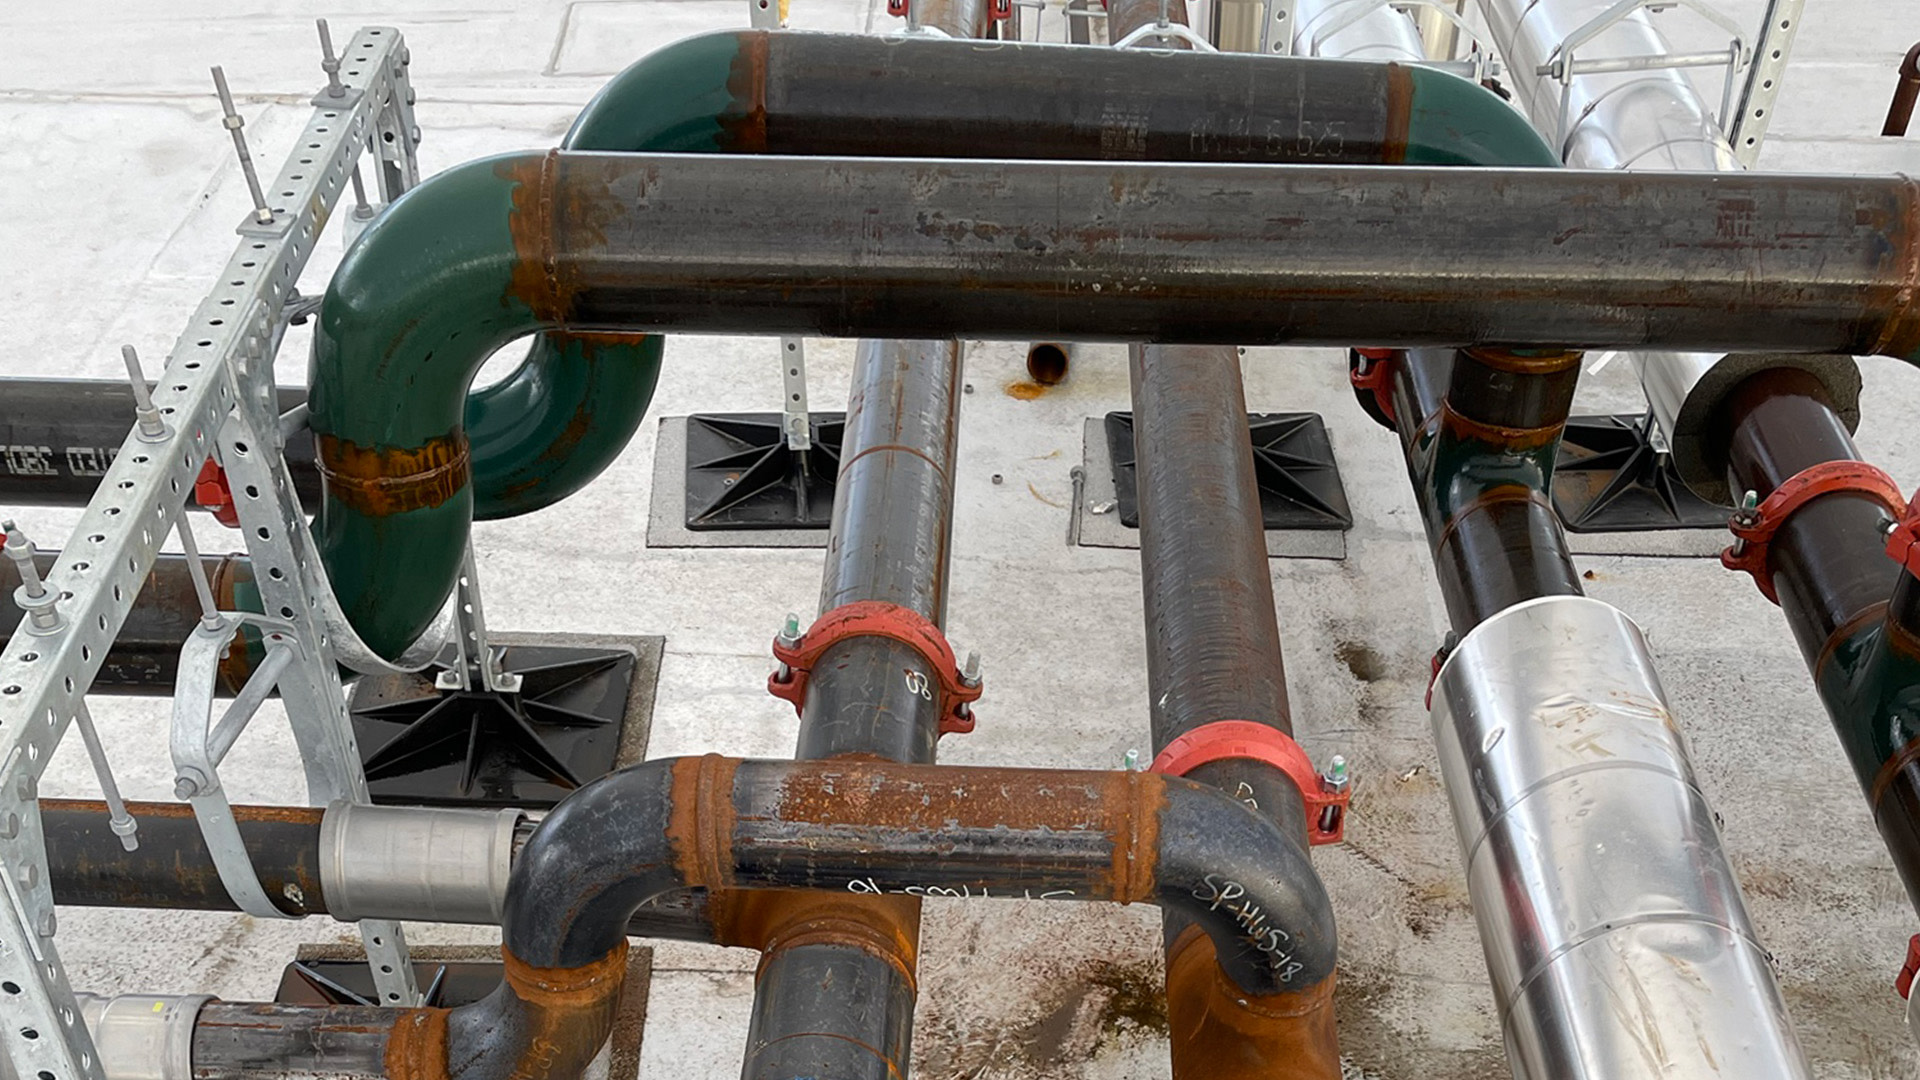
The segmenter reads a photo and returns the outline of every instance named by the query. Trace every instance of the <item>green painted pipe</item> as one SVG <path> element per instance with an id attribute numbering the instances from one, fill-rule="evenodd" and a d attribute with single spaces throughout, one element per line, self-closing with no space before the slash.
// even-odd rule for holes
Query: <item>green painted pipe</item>
<path id="1" fill-rule="evenodd" d="M 1474 84 L 1443 73 L 1388 64 L 1208 54 L 1162 56 L 1020 44 L 981 52 L 969 43 L 751 31 L 705 35 L 662 49 L 616 78 L 579 118 L 566 143 L 664 151 L 1058 157 L 1288 162 L 1557 164 L 1550 150 L 1510 106 Z M 518 268 L 509 227 L 517 185 L 484 160 L 448 171 L 392 205 L 349 252 L 331 283 L 316 331 L 310 408 L 326 490 L 315 525 L 324 559 L 347 618 L 372 650 L 393 658 L 425 630 L 453 587 L 472 517 L 524 512 L 575 491 L 618 453 L 640 421 L 659 366 L 658 336 L 548 334 L 509 380 L 468 397 L 472 376 L 495 349 L 544 327 L 512 288 Z M 1144 64 L 1180 68 L 1143 80 Z"/>

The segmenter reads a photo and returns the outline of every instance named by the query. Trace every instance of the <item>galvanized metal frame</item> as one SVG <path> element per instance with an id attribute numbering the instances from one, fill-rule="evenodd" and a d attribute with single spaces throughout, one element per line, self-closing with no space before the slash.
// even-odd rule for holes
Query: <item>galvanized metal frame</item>
<path id="1" fill-rule="evenodd" d="M 201 465 L 216 447 L 230 480 L 267 613 L 289 623 L 302 648 L 279 681 L 315 804 L 368 798 L 336 668 L 336 656 L 366 651 L 343 628 L 279 449 L 283 435 L 274 402 L 273 349 L 285 305 L 358 156 L 375 145 L 382 197 L 390 201 L 418 179 L 406 47 L 394 28 L 367 27 L 355 34 L 342 56 L 347 95 L 324 97 L 268 194 L 273 223 L 246 222 L 242 242 L 174 347 L 153 398 L 169 424 L 164 436 L 146 441 L 131 432 L 46 580 L 59 595 L 59 625 L 36 634 L 25 624 L 0 654 L 0 1015 L 0 1043 L 18 1075 L 43 1080 L 102 1080 L 104 1074 L 54 946 L 55 921 L 36 795 L 40 776 L 84 699 L 168 533 L 177 527 Z M 402 1005 L 418 1001 L 398 924 L 369 922 L 361 924 L 383 1002 Z"/>
<path id="2" fill-rule="evenodd" d="M 1744 167 L 1753 168 L 1772 118 L 1773 108 L 1791 51 L 1791 47 L 1802 21 L 1804 0 L 1769 0 L 1767 9 L 1738 107 L 1733 113 L 1730 126 L 1726 117 L 1721 118 L 1735 157 Z"/>
<path id="3" fill-rule="evenodd" d="M 1552 142 L 1564 148 L 1575 118 L 1570 114 L 1572 80 L 1579 75 L 1618 72 L 1718 66 L 1726 66 L 1720 112 L 1720 127 L 1730 130 L 1736 78 L 1752 59 L 1743 32 L 1728 17 L 1703 0 L 1620 0 L 1571 33 L 1533 74 L 1552 77 L 1562 84 L 1560 118 Z M 1612 25 L 1644 9 L 1657 10 L 1677 6 L 1688 9 L 1732 35 L 1728 49 L 1721 51 L 1694 53 L 1634 56 L 1581 60 L 1574 57 L 1577 50 Z"/>

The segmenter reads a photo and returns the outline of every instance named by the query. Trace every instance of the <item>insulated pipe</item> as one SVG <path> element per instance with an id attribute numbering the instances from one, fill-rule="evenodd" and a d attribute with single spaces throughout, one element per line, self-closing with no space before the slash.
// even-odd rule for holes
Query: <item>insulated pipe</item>
<path id="1" fill-rule="evenodd" d="M 1156 755 L 1180 738 L 1219 721 L 1249 721 L 1292 735 L 1283 662 L 1237 353 L 1232 346 L 1135 346 L 1130 352 L 1150 715 Z M 1341 1073 L 1332 1005 L 1333 976 L 1261 998 L 1221 990 L 1214 943 L 1182 914 L 1168 911 L 1164 921 L 1167 950 L 1167 993 L 1174 1076 L 1227 1079 L 1281 1076 L 1337 1079 Z M 1234 793 L 1266 814 L 1296 846 L 1299 862 L 1310 866 L 1302 794 L 1289 775 L 1263 761 L 1232 757 L 1194 767 L 1188 778 Z M 1298 886 L 1311 899 L 1307 926 L 1276 925 L 1285 940 L 1304 934 L 1335 940 L 1334 918 L 1320 881 L 1309 870 Z"/>
<path id="2" fill-rule="evenodd" d="M 1759 942 L 1638 628 L 1609 604 L 1574 595 L 1530 600 L 1506 609 L 1465 634 L 1435 678 L 1432 718 L 1442 774 L 1465 856 L 1468 885 L 1515 1077 L 1529 1080 L 1811 1079 L 1766 953 Z"/>
<path id="3" fill-rule="evenodd" d="M 503 926 L 506 980 L 487 1000 L 452 1010 L 227 1005 L 202 1011 L 194 1043 L 194 1068 L 234 1079 L 284 1076 L 324 1065 L 337 1074 L 407 1080 L 508 1080 L 514 1076 L 577 1077 L 607 1037 L 624 975 L 627 919 L 644 901 L 680 889 L 805 888 L 899 895 L 937 885 L 967 894 L 1158 903 L 1187 912 L 1215 940 L 1224 976 L 1243 992 L 1263 994 L 1326 978 L 1333 968 L 1332 938 L 1304 937 L 1270 951 L 1249 942 L 1308 910 L 1298 884 L 1312 875 L 1293 838 L 1223 791 L 1153 774 L 910 766 L 850 760 L 827 762 L 744 761 L 712 756 L 651 761 L 590 783 L 561 803 L 537 830 L 512 878 Z"/>
<path id="4" fill-rule="evenodd" d="M 1284 343 L 1676 345 L 1879 352 L 1920 361 L 1920 312 L 1909 303 L 1920 268 L 1920 187 L 1902 178 L 1674 176 L 1316 167 L 1261 167 L 735 158 L 554 153 L 472 162 L 424 182 L 371 226 L 335 274 L 316 334 L 312 414 L 327 491 L 317 522 L 322 551 L 348 618 L 376 652 L 393 655 L 427 626 L 453 583 L 472 512 L 459 410 L 472 373 L 499 342 L 545 327 L 751 333 Z M 969 303 L 951 302 L 955 279 L 970 283 Z M 1728 214 L 1740 222 L 1739 239 L 1726 239 Z"/>
<path id="5" fill-rule="evenodd" d="M 97 692 L 132 694 L 171 694 L 175 686 L 181 646 L 198 626 L 201 615 L 196 589 L 184 555 L 160 554 L 156 560 L 90 688 Z M 259 607 L 249 560 L 243 555 L 204 556 L 201 562 L 218 606 L 225 611 L 244 606 Z M 214 685 L 217 693 L 228 697 L 240 691 L 261 655 L 257 640 L 237 631 L 231 647 L 220 661 Z M 0 641 L 10 638 L 24 613 L 12 602 L 0 602 Z M 16 563 L 0 558 L 0 597 L 11 597 L 20 583 Z M 35 562 L 44 581 L 59 556 L 59 552 L 39 552 Z"/>
<path id="6" fill-rule="evenodd" d="M 1569 167 L 1590 169 L 1643 169 L 1694 172 L 1738 172 L 1742 167 L 1685 70 L 1653 69 L 1637 72 L 1577 74 L 1565 86 L 1565 118 L 1573 128 L 1559 147 Z M 1630 353 L 1655 419 L 1667 438 L 1675 468 L 1690 490 L 1710 501 L 1730 505 L 1736 500 L 1726 489 L 1724 463 L 1704 431 L 1732 388 L 1764 366 L 1797 366 L 1819 374 L 1853 426 L 1858 424 L 1859 374 L 1852 358 L 1837 356 L 1765 356 L 1663 352 Z M 1492 37 L 1507 57 L 1523 105 L 1539 130 L 1558 134 L 1563 123 L 1563 82 L 1539 71 L 1553 59 L 1564 40 L 1607 7 L 1587 0 L 1480 0 Z M 1644 11 L 1634 11 L 1577 49 L 1575 57 L 1665 56 L 1673 49 Z"/>
<path id="7" fill-rule="evenodd" d="M 1792 629 L 1912 903 L 1920 908 L 1920 608 L 1920 582 L 1886 557 L 1887 510 L 1875 497 L 1844 489 L 1809 500 L 1783 521 L 1767 547 L 1768 564 L 1782 611 Z M 1728 483 L 1763 500 L 1800 471 L 1827 462 L 1860 460 L 1847 429 L 1816 379 L 1795 370 L 1775 370 L 1756 375 L 1728 394 L 1725 412 Z"/>
<path id="8" fill-rule="evenodd" d="M 1417 27 L 1406 12 L 1373 0 L 1295 0 L 1293 48 L 1295 55 L 1422 64 L 1429 59 Z M 1361 6 L 1369 10 L 1341 27 Z"/>
<path id="9" fill-rule="evenodd" d="M 1468 883 L 1514 1073 L 1522 1078 L 1809 1077 L 1764 950 L 1760 948 L 1637 626 L 1610 606 L 1584 598 L 1560 526 L 1543 497 L 1579 370 L 1579 355 L 1466 349 L 1452 360 L 1424 350 L 1392 361 L 1393 402 L 1452 624 L 1459 637 L 1436 676 L 1431 702 L 1441 770 L 1466 858 Z"/>
<path id="10" fill-rule="evenodd" d="M 861 341 L 856 352 L 820 600 L 821 613 L 860 601 L 893 603 L 939 626 L 944 622 L 962 369 L 960 344 L 952 341 Z M 917 897 L 781 896 L 754 893 L 741 901 L 766 909 L 745 919 L 763 926 L 764 942 L 742 1080 L 780 1080 L 795 1076 L 899 1078 L 908 1071 L 915 994 L 919 906 Z M 800 710 L 799 759 L 825 759 L 854 755 L 925 765 L 934 761 L 943 705 L 940 675 L 916 649 L 886 637 L 851 637 L 828 649 L 815 663 Z"/>

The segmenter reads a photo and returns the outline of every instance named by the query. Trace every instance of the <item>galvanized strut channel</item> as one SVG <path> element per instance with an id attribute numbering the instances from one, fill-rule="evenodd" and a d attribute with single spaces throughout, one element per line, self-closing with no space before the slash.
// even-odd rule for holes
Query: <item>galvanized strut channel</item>
<path id="1" fill-rule="evenodd" d="M 0 657 L 0 933 L 0 1002 L 10 1022 L 0 1026 L 0 1045 L 23 1074 L 46 1080 L 101 1080 L 101 1065 L 59 961 L 37 794 L 38 779 L 105 662 L 168 533 L 176 527 L 198 471 L 216 445 L 241 497 L 239 510 L 267 607 L 298 627 L 299 659 L 280 681 L 307 771 L 310 799 L 366 799 L 334 660 L 337 639 L 323 625 L 322 599 L 330 597 L 278 444 L 280 439 L 271 367 L 280 314 L 357 157 L 385 131 L 399 135 L 383 149 L 382 183 L 397 193 L 414 175 L 404 44 L 392 28 L 363 28 L 348 45 L 342 96 L 320 102 L 295 151 L 265 194 L 271 220 L 248 219 L 239 247 L 171 352 L 152 399 L 165 420 L 165 431 L 149 439 L 130 432 L 46 581 L 59 595 L 56 628 L 16 632 Z M 381 966 L 407 971 L 398 925 L 363 926 Z M 381 977 L 383 998 L 409 1001 L 411 981 Z"/>

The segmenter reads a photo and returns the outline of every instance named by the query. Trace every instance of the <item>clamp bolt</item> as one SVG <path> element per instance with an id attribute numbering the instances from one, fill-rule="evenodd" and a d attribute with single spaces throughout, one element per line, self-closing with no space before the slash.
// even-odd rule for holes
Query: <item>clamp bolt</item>
<path id="1" fill-rule="evenodd" d="M 791 650 L 797 648 L 802 638 L 797 613 L 788 612 L 781 629 L 776 636 L 776 647 L 785 650 Z M 782 661 L 777 664 L 776 680 L 783 683 L 791 681 L 792 671 L 786 662 Z"/>
<path id="2" fill-rule="evenodd" d="M 1341 755 L 1336 754 L 1320 777 L 1323 790 L 1331 794 L 1340 794 L 1347 791 L 1351 785 L 1351 777 L 1346 759 Z M 1320 829 L 1328 834 L 1337 832 L 1341 823 L 1342 807 L 1338 805 L 1328 805 L 1321 811 Z"/>
<path id="3" fill-rule="evenodd" d="M 1747 490 L 1742 497 L 1741 503 L 1732 516 L 1733 523 L 1741 528 L 1750 528 L 1758 524 L 1759 517 L 1757 511 L 1759 501 L 1756 490 Z M 1744 554 L 1746 547 L 1746 539 L 1737 537 L 1732 545 L 1732 552 L 1736 557 Z"/>
<path id="4" fill-rule="evenodd" d="M 960 676 L 961 683 L 965 686 L 971 688 L 981 686 L 981 658 L 978 650 L 970 650 L 961 669 Z"/>

